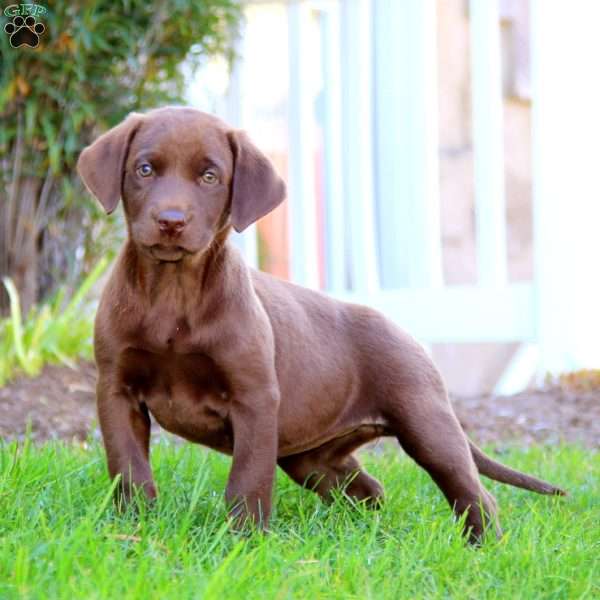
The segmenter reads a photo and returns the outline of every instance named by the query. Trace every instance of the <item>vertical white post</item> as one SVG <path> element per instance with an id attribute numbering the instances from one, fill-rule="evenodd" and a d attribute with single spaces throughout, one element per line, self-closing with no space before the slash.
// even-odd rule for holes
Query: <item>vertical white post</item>
<path id="1" fill-rule="evenodd" d="M 470 28 L 473 114 L 473 130 L 476 222 L 477 226 L 477 252 L 479 284 L 483 286 L 504 286 L 507 280 L 506 218 L 504 182 L 503 107 L 499 9 L 498 0 L 470 0 Z"/>
<path id="2" fill-rule="evenodd" d="M 242 102 L 244 83 L 244 53 L 245 23 L 240 28 L 235 50 L 237 55 L 231 68 L 229 83 L 225 100 L 225 113 L 224 118 L 232 127 L 243 128 L 243 106 Z M 258 268 L 257 227 L 253 224 L 240 234 L 233 231 L 230 238 L 243 254 L 247 263 L 254 268 Z"/>
<path id="3" fill-rule="evenodd" d="M 373 89 L 372 73 L 371 0 L 346 0 L 341 3 L 341 56 L 343 168 L 344 195 L 349 223 L 349 244 L 351 260 L 350 274 L 353 288 L 357 291 L 367 293 L 377 289 L 379 284 L 374 209 L 373 150 L 372 122 L 373 118 L 372 93 Z"/>
<path id="4" fill-rule="evenodd" d="M 242 127 L 243 121 L 243 107 L 242 103 L 243 91 L 243 80 L 246 24 L 247 23 L 243 22 L 238 33 L 238 37 L 235 41 L 234 46 L 235 57 L 230 68 L 229 79 L 224 106 L 224 113 L 223 117 L 232 126 L 237 128 Z"/>
<path id="5" fill-rule="evenodd" d="M 321 26 L 321 39 L 324 91 L 324 124 L 323 128 L 325 195 L 326 286 L 331 291 L 340 291 L 346 288 L 346 259 L 344 199 L 342 185 L 342 148 L 340 107 L 342 103 L 341 96 L 340 65 L 340 40 L 339 3 L 330 3 L 324 6 L 320 16 Z"/>
<path id="6" fill-rule="evenodd" d="M 554 372 L 566 369 L 600 366 L 600 278 L 597 273 L 600 250 L 600 189 L 598 141 L 600 137 L 600 81 L 598 75 L 600 3 L 587 0 L 572 0 L 567 7 L 561 0 L 532 0 L 532 82 L 535 270 L 537 334 L 540 345 L 542 369 Z"/>
<path id="7" fill-rule="evenodd" d="M 377 143 L 376 149 L 378 212 L 382 252 L 380 259 L 383 286 L 394 288 L 403 286 L 420 287 L 438 286 L 442 284 L 438 157 L 436 4 L 434 0 L 378 0 L 373 3 L 374 11 Z"/>
<path id="8" fill-rule="evenodd" d="M 288 118 L 289 138 L 289 175 L 288 179 L 289 227 L 291 242 L 291 274 L 292 280 L 302 285 L 315 288 L 319 286 L 317 219 L 314 163 L 315 159 L 314 124 L 314 91 L 310 89 L 311 71 L 314 67 L 307 58 L 305 51 L 310 43 L 308 32 L 311 17 L 310 6 L 299 0 L 292 0 L 288 6 L 289 68 L 290 75 L 289 88 L 289 114 Z"/>

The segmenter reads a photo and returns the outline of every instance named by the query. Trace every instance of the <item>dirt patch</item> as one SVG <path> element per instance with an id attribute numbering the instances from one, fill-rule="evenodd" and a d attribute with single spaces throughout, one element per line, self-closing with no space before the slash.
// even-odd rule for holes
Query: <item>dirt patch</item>
<path id="1" fill-rule="evenodd" d="M 525 445 L 536 443 L 554 444 L 563 442 L 580 444 L 592 448 L 600 448 L 600 390 L 575 392 L 557 386 L 546 389 L 528 391 L 512 396 L 503 397 L 489 395 L 466 398 L 452 398 L 455 408 L 464 429 L 479 443 L 516 442 Z"/>
<path id="2" fill-rule="evenodd" d="M 96 423 L 95 397 L 96 367 L 89 363 L 81 363 L 76 370 L 61 366 L 47 366 L 38 377 L 30 378 L 23 377 L 15 380 L 4 387 L 0 388 L 0 437 L 5 440 L 23 439 L 29 425 L 32 439 L 39 442 L 51 439 L 82 440 L 86 438 L 90 430 Z"/>
<path id="3" fill-rule="evenodd" d="M 564 442 L 577 443 L 594 448 L 600 448 L 600 390 L 577 391 L 554 385 L 546 389 L 529 391 L 510 397 L 485 396 L 469 397 L 453 397 L 453 403 L 461 423 L 470 436 L 479 443 L 493 443 L 513 442 L 523 445 Z M 23 439 L 29 425 L 33 440 L 40 442 L 51 439 L 84 440 L 91 430 L 97 436 L 95 401 L 96 370 L 93 364 L 83 363 L 75 370 L 66 367 L 48 366 L 37 378 L 19 378 L 0 390 L 0 439 Z"/>

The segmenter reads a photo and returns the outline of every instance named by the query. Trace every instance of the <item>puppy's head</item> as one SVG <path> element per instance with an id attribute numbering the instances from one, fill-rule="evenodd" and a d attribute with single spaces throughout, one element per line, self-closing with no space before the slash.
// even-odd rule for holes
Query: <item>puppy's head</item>
<path id="1" fill-rule="evenodd" d="M 266 157 L 252 144 L 244 133 L 231 129 L 214 117 L 191 108 L 163 108 L 144 114 L 133 113 L 121 123 L 100 137 L 80 154 L 77 169 L 86 186 L 110 214 L 122 197 L 130 237 L 139 250 L 159 261 L 178 261 L 187 255 L 200 253 L 207 249 L 216 233 L 229 223 L 239 232 L 275 208 L 285 198 L 285 186 Z"/>

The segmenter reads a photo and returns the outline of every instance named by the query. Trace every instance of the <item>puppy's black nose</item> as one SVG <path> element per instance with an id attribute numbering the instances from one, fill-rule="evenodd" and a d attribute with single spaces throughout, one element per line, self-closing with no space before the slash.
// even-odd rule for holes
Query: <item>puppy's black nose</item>
<path id="1" fill-rule="evenodd" d="M 167 211 L 162 211 L 158 214 L 157 221 L 161 232 L 172 234 L 176 234 L 181 232 L 185 225 L 185 217 L 183 213 L 177 210 L 165 210 Z"/>

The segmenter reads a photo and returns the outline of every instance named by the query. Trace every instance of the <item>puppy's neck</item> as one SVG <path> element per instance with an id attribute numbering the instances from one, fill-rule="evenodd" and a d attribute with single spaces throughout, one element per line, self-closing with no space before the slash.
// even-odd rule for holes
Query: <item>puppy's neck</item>
<path id="1" fill-rule="evenodd" d="M 231 228 L 227 226 L 216 234 L 207 249 L 200 253 L 184 256 L 181 260 L 172 262 L 156 260 L 139 249 L 130 237 L 126 243 L 123 251 L 122 258 L 127 274 L 127 282 L 138 294 L 140 293 L 151 301 L 164 289 L 176 286 L 187 296 L 203 296 L 208 289 L 212 290 L 220 287 L 226 283 L 225 268 L 232 250 L 227 243 L 227 238 Z"/>

